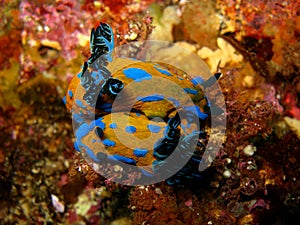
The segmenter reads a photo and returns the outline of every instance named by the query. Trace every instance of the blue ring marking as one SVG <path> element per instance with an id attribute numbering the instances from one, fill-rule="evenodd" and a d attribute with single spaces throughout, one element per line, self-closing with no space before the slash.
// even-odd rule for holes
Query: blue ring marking
<path id="1" fill-rule="evenodd" d="M 143 97 L 138 97 L 136 98 L 138 101 L 147 102 L 159 101 L 164 100 L 164 96 L 162 95 L 156 94 L 152 94 L 154 95 L 151 95 Z"/>
<path id="2" fill-rule="evenodd" d="M 146 149 L 135 148 L 133 152 L 135 156 L 139 157 L 143 157 L 146 156 L 146 155 L 149 151 Z"/>
<path id="3" fill-rule="evenodd" d="M 119 89 L 117 84 L 111 84 L 110 86 L 109 84 L 109 89 L 110 93 L 114 94 L 112 95 L 117 95 L 118 93 L 112 90 L 114 89 L 111 88 L 115 87 L 113 88 L 118 88 Z M 120 89 L 123 89 L 124 88 L 124 84 L 122 82 L 122 85 Z M 119 81 L 121 80 L 117 79 L 115 79 Z"/>
<path id="4" fill-rule="evenodd" d="M 92 138 L 92 143 L 94 143 L 98 141 L 94 139 L 93 140 Z"/>
<path id="5" fill-rule="evenodd" d="M 116 154 L 112 155 L 110 155 L 109 154 L 108 159 L 116 161 L 116 160 L 119 161 L 129 164 L 134 164 L 135 166 L 136 162 L 134 159 L 133 159 L 123 156 Z"/>
<path id="6" fill-rule="evenodd" d="M 140 117 L 138 116 L 141 116 L 141 114 L 137 112 L 136 115 L 136 116 Z"/>
<path id="7" fill-rule="evenodd" d="M 68 94 L 70 97 L 71 99 L 73 97 L 73 93 L 70 89 L 68 92 Z"/>
<path id="8" fill-rule="evenodd" d="M 136 127 L 132 126 L 126 126 L 126 129 L 125 127 L 126 132 L 131 133 L 135 133 L 136 131 Z"/>
<path id="9" fill-rule="evenodd" d="M 113 129 L 117 128 L 117 124 L 116 123 L 112 123 L 108 126 L 112 129 Z"/>
<path id="10" fill-rule="evenodd" d="M 185 79 L 179 76 L 176 77 L 180 80 L 184 80 Z"/>
<path id="11" fill-rule="evenodd" d="M 118 93 L 114 91 L 113 92 L 112 86 L 109 86 L 109 92 L 114 95 L 117 95 Z"/>
<path id="12" fill-rule="evenodd" d="M 190 94 L 194 94 L 194 95 L 198 94 L 198 91 L 194 89 L 188 88 L 183 88 L 186 93 Z"/>
<path id="13" fill-rule="evenodd" d="M 196 77 L 192 79 L 191 78 L 191 82 L 195 85 L 194 86 L 201 84 L 203 84 L 205 80 L 201 77 L 199 76 L 197 77 Z"/>
<path id="14" fill-rule="evenodd" d="M 187 106 L 182 108 L 184 108 L 184 109 L 191 112 L 195 114 L 201 119 L 206 119 L 208 116 L 208 114 L 201 112 L 200 108 L 197 106 Z"/>
<path id="15" fill-rule="evenodd" d="M 148 73 L 142 69 L 136 68 L 126 68 L 128 69 L 124 69 L 123 72 L 127 78 L 133 79 L 134 81 L 139 82 L 144 80 L 148 80 L 152 79 L 152 75 Z"/>
<path id="16" fill-rule="evenodd" d="M 85 104 L 84 106 L 82 102 L 83 101 L 81 101 L 77 99 L 75 100 L 77 101 L 75 101 L 78 106 L 82 108 L 86 108 Z"/>
<path id="17" fill-rule="evenodd" d="M 159 72 L 168 76 L 172 76 L 172 75 L 169 71 L 156 67 L 154 67 L 155 69 L 159 71 Z"/>
<path id="18" fill-rule="evenodd" d="M 161 127 L 156 125 L 150 124 L 148 124 L 147 127 L 150 132 L 154 133 L 158 133 L 161 129 Z"/>
<path id="19" fill-rule="evenodd" d="M 112 147 L 116 145 L 116 142 L 112 141 L 108 139 L 104 139 L 106 140 L 102 140 L 104 141 L 102 142 L 105 146 L 110 147 Z"/>

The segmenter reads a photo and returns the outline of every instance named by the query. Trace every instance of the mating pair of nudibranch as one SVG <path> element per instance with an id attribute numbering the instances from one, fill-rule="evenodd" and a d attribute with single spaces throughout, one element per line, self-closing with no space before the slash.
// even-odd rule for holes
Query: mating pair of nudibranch
<path id="1" fill-rule="evenodd" d="M 177 168 L 177 173 L 167 180 L 170 183 L 179 183 L 183 179 L 192 179 L 202 177 L 198 169 L 205 146 L 207 135 L 204 130 L 209 118 L 210 110 L 209 104 L 199 84 L 200 79 L 202 86 L 211 86 L 220 74 L 217 74 L 203 83 L 200 77 L 193 79 L 183 71 L 165 63 L 157 62 L 144 62 L 129 59 L 124 67 L 114 65 L 121 65 L 124 59 L 113 59 L 112 54 L 114 47 L 114 37 L 111 27 L 102 22 L 97 28 L 92 30 L 90 42 L 91 56 L 84 64 L 81 72 L 73 78 L 69 86 L 65 100 L 68 110 L 73 113 L 73 123 L 76 127 L 75 132 L 76 141 L 75 148 L 84 155 L 90 158 L 93 163 L 100 163 L 105 159 L 119 162 L 140 167 L 140 171 L 147 176 L 154 176 L 164 164 L 165 160 L 177 149 L 180 153 L 179 157 L 188 158 L 188 162 L 181 168 Z"/>

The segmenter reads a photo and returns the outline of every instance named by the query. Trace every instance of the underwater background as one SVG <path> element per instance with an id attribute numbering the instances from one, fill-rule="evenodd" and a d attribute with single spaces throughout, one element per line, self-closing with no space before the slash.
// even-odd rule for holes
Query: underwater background
<path id="1" fill-rule="evenodd" d="M 55 0 L 12 1 L 4 0 L 0 3 L 0 138 L 0 224 L 75 224 L 150 225 L 211 224 L 215 225 L 232 224 L 244 225 L 249 224 L 291 225 L 300 220 L 300 74 L 300 1 L 294 0 L 281 1 L 271 0 L 244 1 L 238 0 L 104 0 L 100 1 L 84 0 Z M 62 101 L 72 77 L 79 73 L 82 65 L 90 56 L 90 30 L 101 22 L 109 23 L 115 34 L 115 45 L 119 46 L 137 41 L 156 40 L 171 42 L 196 54 L 207 63 L 212 73 L 219 72 L 223 74 L 218 81 L 225 99 L 226 137 L 218 154 L 203 178 L 196 182 L 173 185 L 162 182 L 153 185 L 132 187 L 118 184 L 97 174 L 74 148 L 74 138 L 71 116 Z M 169 48 L 169 56 L 189 64 L 190 56 L 176 52 L 176 48 Z M 218 134 L 218 129 L 210 132 Z"/>

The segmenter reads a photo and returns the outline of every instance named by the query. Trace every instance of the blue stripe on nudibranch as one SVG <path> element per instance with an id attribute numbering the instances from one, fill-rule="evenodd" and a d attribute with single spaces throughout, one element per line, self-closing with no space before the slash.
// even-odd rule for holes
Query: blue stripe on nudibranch
<path id="1" fill-rule="evenodd" d="M 94 161 L 99 163 L 100 161 L 96 156 L 93 151 L 89 148 L 85 148 L 87 153 L 92 159 Z"/>
<path id="2" fill-rule="evenodd" d="M 103 131 L 105 128 L 105 123 L 101 121 L 104 119 L 102 118 L 103 117 L 99 118 L 92 123 L 92 125 L 97 126 L 101 128 Z"/>
<path id="3" fill-rule="evenodd" d="M 135 133 L 136 131 L 136 127 L 132 126 L 126 126 L 126 129 L 125 127 L 126 132 L 131 133 Z"/>
<path id="4" fill-rule="evenodd" d="M 140 157 L 144 157 L 149 151 L 146 149 L 135 148 L 133 152 L 135 156 Z"/>
<path id="5" fill-rule="evenodd" d="M 172 75 L 169 71 L 156 67 L 154 67 L 155 69 L 159 71 L 159 72 L 168 76 L 172 76 Z"/>
<path id="6" fill-rule="evenodd" d="M 116 154 L 112 155 L 110 155 L 109 154 L 108 159 L 121 161 L 122 162 L 130 164 L 136 164 L 136 161 L 133 159 L 123 156 Z"/>
<path id="7" fill-rule="evenodd" d="M 145 175 L 149 177 L 153 177 L 155 175 L 151 173 L 150 173 L 147 171 L 143 169 L 140 169 L 141 172 Z"/>
<path id="8" fill-rule="evenodd" d="M 75 134 L 75 135 L 78 140 L 80 140 L 85 136 L 88 134 L 91 129 L 92 126 L 88 125 L 90 124 L 85 123 L 81 125 L 77 130 Z"/>
<path id="9" fill-rule="evenodd" d="M 76 99 L 76 101 L 75 101 L 78 106 L 82 108 L 86 108 L 85 104 L 84 106 L 83 104 L 80 100 Z"/>
<path id="10" fill-rule="evenodd" d="M 113 129 L 117 128 L 117 124 L 116 123 L 112 123 L 108 126 L 112 129 Z"/>
<path id="11" fill-rule="evenodd" d="M 76 151 L 80 152 L 80 151 L 77 141 L 74 142 L 74 147 Z"/>
<path id="12" fill-rule="evenodd" d="M 66 106 L 66 97 L 65 95 L 62 99 L 63 102 Z"/>
<path id="13" fill-rule="evenodd" d="M 176 107 L 180 106 L 180 103 L 177 99 L 171 97 L 167 98 L 167 99 L 171 101 L 175 106 Z"/>
<path id="14" fill-rule="evenodd" d="M 145 70 L 137 68 L 126 68 L 128 69 L 124 69 L 123 72 L 127 78 L 133 79 L 134 81 L 139 82 L 145 80 L 150 80 L 152 77 L 152 75 L 145 71 Z"/>
<path id="15" fill-rule="evenodd" d="M 106 140 L 103 140 L 103 144 L 108 147 L 112 147 L 116 145 L 116 142 L 112 141 L 108 139 L 104 139 Z"/>
<path id="16" fill-rule="evenodd" d="M 150 132 L 154 133 L 158 133 L 161 129 L 161 127 L 156 125 L 148 124 L 147 127 Z"/>
<path id="17" fill-rule="evenodd" d="M 89 124 L 85 123 L 86 124 L 82 124 L 77 130 L 75 134 L 76 138 L 77 146 L 78 144 L 78 149 L 80 149 L 80 147 L 84 147 L 84 148 L 89 156 L 96 162 L 100 162 L 100 160 L 95 156 L 93 151 L 87 146 L 85 145 L 81 142 L 82 138 L 84 138 L 93 128 L 94 127 L 93 124 Z"/>
<path id="18" fill-rule="evenodd" d="M 189 94 L 193 94 L 195 95 L 199 92 L 197 90 L 190 88 L 183 88 L 185 92 Z"/>
<path id="19" fill-rule="evenodd" d="M 201 77 L 196 77 L 192 79 L 191 78 L 191 82 L 195 85 L 194 86 L 201 84 L 205 83 L 204 82 L 204 79 Z"/>
<path id="20" fill-rule="evenodd" d="M 109 30 L 111 40 L 110 41 L 106 39 L 102 38 L 102 41 L 103 39 L 105 43 L 109 50 L 109 54 L 110 53 L 113 51 L 114 47 L 114 37 L 112 29 L 110 26 L 107 26 Z"/>
<path id="21" fill-rule="evenodd" d="M 192 112 L 197 115 L 200 119 L 206 119 L 208 116 L 208 114 L 201 112 L 200 108 L 197 106 L 187 106 L 183 108 L 186 110 Z"/>
<path id="22" fill-rule="evenodd" d="M 83 117 L 83 113 L 74 113 L 73 116 L 73 120 L 77 122 L 77 123 L 81 123 L 86 121 L 85 120 Z"/>
<path id="23" fill-rule="evenodd" d="M 162 95 L 156 94 L 152 94 L 154 95 L 151 95 L 143 97 L 137 97 L 138 102 L 139 101 L 146 102 L 150 102 L 164 100 L 164 96 Z"/>

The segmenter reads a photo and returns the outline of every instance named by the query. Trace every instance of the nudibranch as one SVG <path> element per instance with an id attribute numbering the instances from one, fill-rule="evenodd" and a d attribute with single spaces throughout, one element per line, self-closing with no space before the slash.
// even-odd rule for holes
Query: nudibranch
<path id="1" fill-rule="evenodd" d="M 118 68 L 113 65 L 122 64 L 122 59 L 113 59 L 112 54 L 114 47 L 114 35 L 110 26 L 101 22 L 97 29 L 92 29 L 90 41 L 91 56 L 84 64 L 80 73 L 74 77 L 69 85 L 65 99 L 66 107 L 73 115 L 73 125 L 75 122 L 77 128 L 75 132 L 76 141 L 74 145 L 77 150 L 89 158 L 95 163 L 100 163 L 104 160 L 118 161 L 127 164 L 150 169 L 141 169 L 142 173 L 151 176 L 155 174 L 177 147 L 182 157 L 189 157 L 188 163 L 178 169 L 177 173 L 166 181 L 171 184 L 180 183 L 181 178 L 192 179 L 201 177 L 201 173 L 197 169 L 204 151 L 207 135 L 204 130 L 210 113 L 210 107 L 204 92 L 198 84 L 201 77 L 192 78 L 182 70 L 162 62 L 145 62 L 133 60 Z M 195 144 L 193 154 L 187 153 L 193 140 Z M 202 84 L 208 86 L 213 84 L 212 80 L 208 80 Z M 216 74 L 213 78 L 218 78 L 220 74 Z"/>

